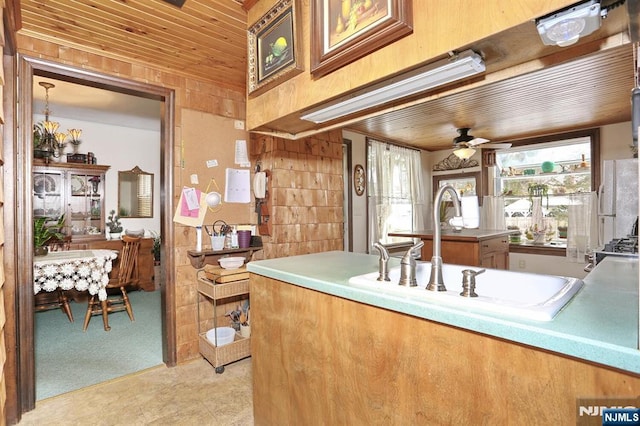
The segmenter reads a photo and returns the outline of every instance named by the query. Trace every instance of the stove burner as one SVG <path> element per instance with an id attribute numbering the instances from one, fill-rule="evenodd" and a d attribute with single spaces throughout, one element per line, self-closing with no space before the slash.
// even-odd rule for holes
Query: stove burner
<path id="1" fill-rule="evenodd" d="M 628 238 L 613 239 L 610 243 L 605 244 L 603 251 L 613 253 L 638 253 L 638 236 L 629 236 Z"/>

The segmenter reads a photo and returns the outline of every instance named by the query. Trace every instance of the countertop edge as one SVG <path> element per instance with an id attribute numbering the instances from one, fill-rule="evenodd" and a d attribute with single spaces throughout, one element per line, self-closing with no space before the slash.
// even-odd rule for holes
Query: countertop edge
<path id="1" fill-rule="evenodd" d="M 301 273 L 296 273 L 269 266 L 269 260 L 248 263 L 247 268 L 250 272 L 335 296 L 411 315 L 428 320 L 503 339 L 610 367 L 634 374 L 640 374 L 640 350 L 633 348 L 601 341 L 578 335 L 554 330 L 551 322 L 538 323 L 499 315 L 493 315 L 421 301 L 415 301 L 390 294 L 381 293 L 348 285 L 348 277 L 342 280 L 329 281 Z M 349 253 L 350 256 L 356 256 L 366 262 L 355 275 L 362 273 L 372 272 L 371 265 L 377 265 L 377 256 Z M 563 309 L 570 313 L 572 301 Z M 345 257 L 345 252 L 327 252 L 336 253 Z M 573 299 L 581 297 L 583 290 Z M 551 329 L 542 325 L 550 325 Z"/>

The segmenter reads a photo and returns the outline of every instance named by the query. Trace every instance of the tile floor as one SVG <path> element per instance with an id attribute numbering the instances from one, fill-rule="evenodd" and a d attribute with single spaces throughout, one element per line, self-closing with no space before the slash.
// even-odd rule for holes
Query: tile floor
<path id="1" fill-rule="evenodd" d="M 239 425 L 253 425 L 251 358 L 247 358 L 225 366 L 223 374 L 216 374 L 214 368 L 204 359 L 192 361 L 173 368 L 162 366 L 37 402 L 35 410 L 24 414 L 18 425 L 128 425 L 218 425 L 222 426 Z"/>

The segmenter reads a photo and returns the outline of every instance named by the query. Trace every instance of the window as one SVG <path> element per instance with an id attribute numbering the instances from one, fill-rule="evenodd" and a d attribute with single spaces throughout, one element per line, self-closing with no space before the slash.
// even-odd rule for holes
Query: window
<path id="1" fill-rule="evenodd" d="M 495 177 L 495 194 L 504 196 L 505 206 L 505 223 L 511 229 L 519 229 L 524 242 L 546 245 L 565 246 L 569 222 L 568 207 L 574 204 L 575 194 L 588 193 L 595 189 L 599 166 L 597 143 L 593 134 L 575 135 L 565 137 L 559 136 L 554 141 L 515 145 L 510 149 L 496 152 Z"/>
<path id="2" fill-rule="evenodd" d="M 419 150 L 401 147 L 368 139 L 367 143 L 368 179 L 367 193 L 368 201 L 369 223 L 368 232 L 368 247 L 371 248 L 373 243 L 379 241 L 386 245 L 397 242 L 406 242 L 406 238 L 387 236 L 392 232 L 411 231 L 422 229 L 424 224 L 423 214 L 424 202 L 421 159 Z"/>

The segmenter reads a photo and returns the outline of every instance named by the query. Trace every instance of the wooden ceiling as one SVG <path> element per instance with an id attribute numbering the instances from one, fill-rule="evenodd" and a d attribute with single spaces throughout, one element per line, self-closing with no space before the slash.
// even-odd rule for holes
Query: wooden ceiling
<path id="1" fill-rule="evenodd" d="M 80 46 L 89 51 L 120 59 L 130 59 L 163 67 L 178 73 L 184 73 L 208 80 L 213 80 L 224 86 L 244 90 L 246 86 L 247 16 L 241 1 L 223 0 L 187 0 L 181 9 L 162 0 L 113 1 L 109 0 L 20 0 L 21 21 L 22 25 L 21 33 L 36 38 L 72 46 Z"/>
<path id="2" fill-rule="evenodd" d="M 472 48 L 485 56 L 488 73 L 464 86 L 426 94 L 407 103 L 346 120 L 323 127 L 301 120 L 298 113 L 282 118 L 258 130 L 289 133 L 295 138 L 330 128 L 345 128 L 374 136 L 380 139 L 428 150 L 449 149 L 458 127 L 472 127 L 471 134 L 497 142 L 610 124 L 630 120 L 630 92 L 635 83 L 633 50 L 628 33 L 628 15 L 625 6 L 611 11 L 600 29 L 574 46 L 565 48 L 543 46 L 532 23 L 527 23 L 464 48 Z M 161 0 L 20 0 L 22 33 L 39 39 L 75 46 L 110 57 L 135 60 L 216 82 L 222 86 L 246 90 L 247 26 L 246 10 L 256 1 L 210 0 L 187 0 L 181 9 Z"/>

